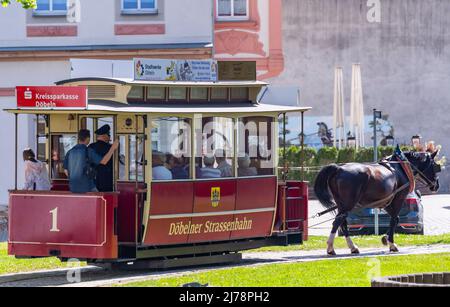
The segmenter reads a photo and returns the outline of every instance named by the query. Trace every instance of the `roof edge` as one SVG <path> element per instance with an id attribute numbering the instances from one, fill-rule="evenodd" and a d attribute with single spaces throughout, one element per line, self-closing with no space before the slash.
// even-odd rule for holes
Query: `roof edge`
<path id="1" fill-rule="evenodd" d="M 127 85 L 128 83 L 122 80 L 118 79 L 111 78 L 93 77 L 87 77 L 85 78 L 79 78 L 67 79 L 55 82 L 55 85 L 62 85 L 70 83 L 88 81 L 98 81 L 114 83 L 121 85 Z"/>

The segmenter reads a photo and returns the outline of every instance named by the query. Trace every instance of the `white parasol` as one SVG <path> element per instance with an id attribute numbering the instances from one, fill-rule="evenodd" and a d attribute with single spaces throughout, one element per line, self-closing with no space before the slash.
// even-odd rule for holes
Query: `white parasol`
<path id="1" fill-rule="evenodd" d="M 353 64 L 352 71 L 352 84 L 351 101 L 350 124 L 350 130 L 353 135 L 356 139 L 356 146 L 357 148 L 365 146 L 365 129 L 364 108 L 363 93 L 362 89 L 361 66 L 360 64 Z"/>
<path id="2" fill-rule="evenodd" d="M 336 67 L 335 72 L 334 98 L 334 135 L 335 133 L 334 142 L 334 146 L 342 149 L 345 145 L 346 132 L 345 129 L 345 114 L 344 99 L 343 76 L 343 71 L 342 67 Z"/>

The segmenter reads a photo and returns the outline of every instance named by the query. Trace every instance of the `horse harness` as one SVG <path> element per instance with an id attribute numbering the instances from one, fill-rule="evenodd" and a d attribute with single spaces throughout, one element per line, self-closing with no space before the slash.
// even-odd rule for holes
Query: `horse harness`
<path id="1" fill-rule="evenodd" d="M 380 165 L 385 167 L 389 170 L 394 174 L 395 174 L 397 170 L 391 166 L 392 163 L 400 164 L 405 174 L 408 179 L 408 182 L 395 190 L 392 195 L 381 200 L 365 205 L 365 207 L 373 207 L 377 208 L 382 206 L 387 203 L 390 204 L 386 207 L 389 207 L 396 196 L 410 186 L 410 193 L 415 190 L 415 178 L 421 174 L 420 177 L 427 178 L 423 174 L 408 161 L 404 161 L 397 158 L 399 161 L 390 161 L 386 159 L 379 162 Z M 334 211 L 340 208 L 336 205 L 324 211 L 319 213 L 312 218 L 320 217 L 324 215 Z M 414 176 L 412 169 L 413 166 L 418 174 L 419 175 Z"/>

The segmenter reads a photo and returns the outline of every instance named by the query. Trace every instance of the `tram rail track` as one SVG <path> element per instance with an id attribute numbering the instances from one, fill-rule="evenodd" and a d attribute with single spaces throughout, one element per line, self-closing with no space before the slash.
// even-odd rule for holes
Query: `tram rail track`
<path id="1" fill-rule="evenodd" d="M 163 271 L 152 270 L 126 271 L 114 271 L 96 267 L 70 268 L 57 270 L 15 274 L 0 276 L 0 287 L 106 287 L 140 281 L 186 275 L 211 271 L 218 270 L 242 267 L 252 267 L 269 265 L 274 264 L 283 264 L 318 261 L 332 261 L 344 259 L 350 259 L 382 257 L 391 257 L 411 255 L 417 255 L 450 253 L 450 245 L 432 245 L 428 246 L 424 246 L 402 247 L 400 253 L 393 254 L 388 252 L 385 248 L 371 248 L 361 249 L 361 254 L 357 256 L 353 255 L 349 255 L 348 250 L 337 250 L 339 256 L 333 257 L 324 256 L 324 250 L 308 251 L 271 252 L 249 253 L 243 254 L 243 259 L 241 263 L 235 264 L 207 266 L 186 268 Z M 66 277 L 69 272 L 71 278 L 74 278 L 74 272 L 79 269 L 81 280 L 76 283 Z"/>

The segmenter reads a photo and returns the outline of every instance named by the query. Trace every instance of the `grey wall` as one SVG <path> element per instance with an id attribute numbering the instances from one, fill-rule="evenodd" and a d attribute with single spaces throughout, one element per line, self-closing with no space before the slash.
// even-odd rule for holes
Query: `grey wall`
<path id="1" fill-rule="evenodd" d="M 285 58 L 285 70 L 281 76 L 269 81 L 275 84 L 293 85 L 301 87 L 303 104 L 314 106 L 313 115 L 332 116 L 334 66 L 342 65 L 345 71 L 346 109 L 349 114 L 351 63 L 361 63 L 363 71 L 363 85 L 366 113 L 370 115 L 373 108 L 378 108 L 388 113 L 395 128 L 397 139 L 406 143 L 414 135 L 419 133 L 427 140 L 433 140 L 443 145 L 445 155 L 450 157 L 449 119 L 450 109 L 450 0 L 381 0 L 381 23 L 369 23 L 367 17 L 367 0 L 283 0 L 283 39 Z M 447 179 L 443 189 L 449 190 L 449 183 Z M 449 177 L 447 172 L 442 177 Z"/>

